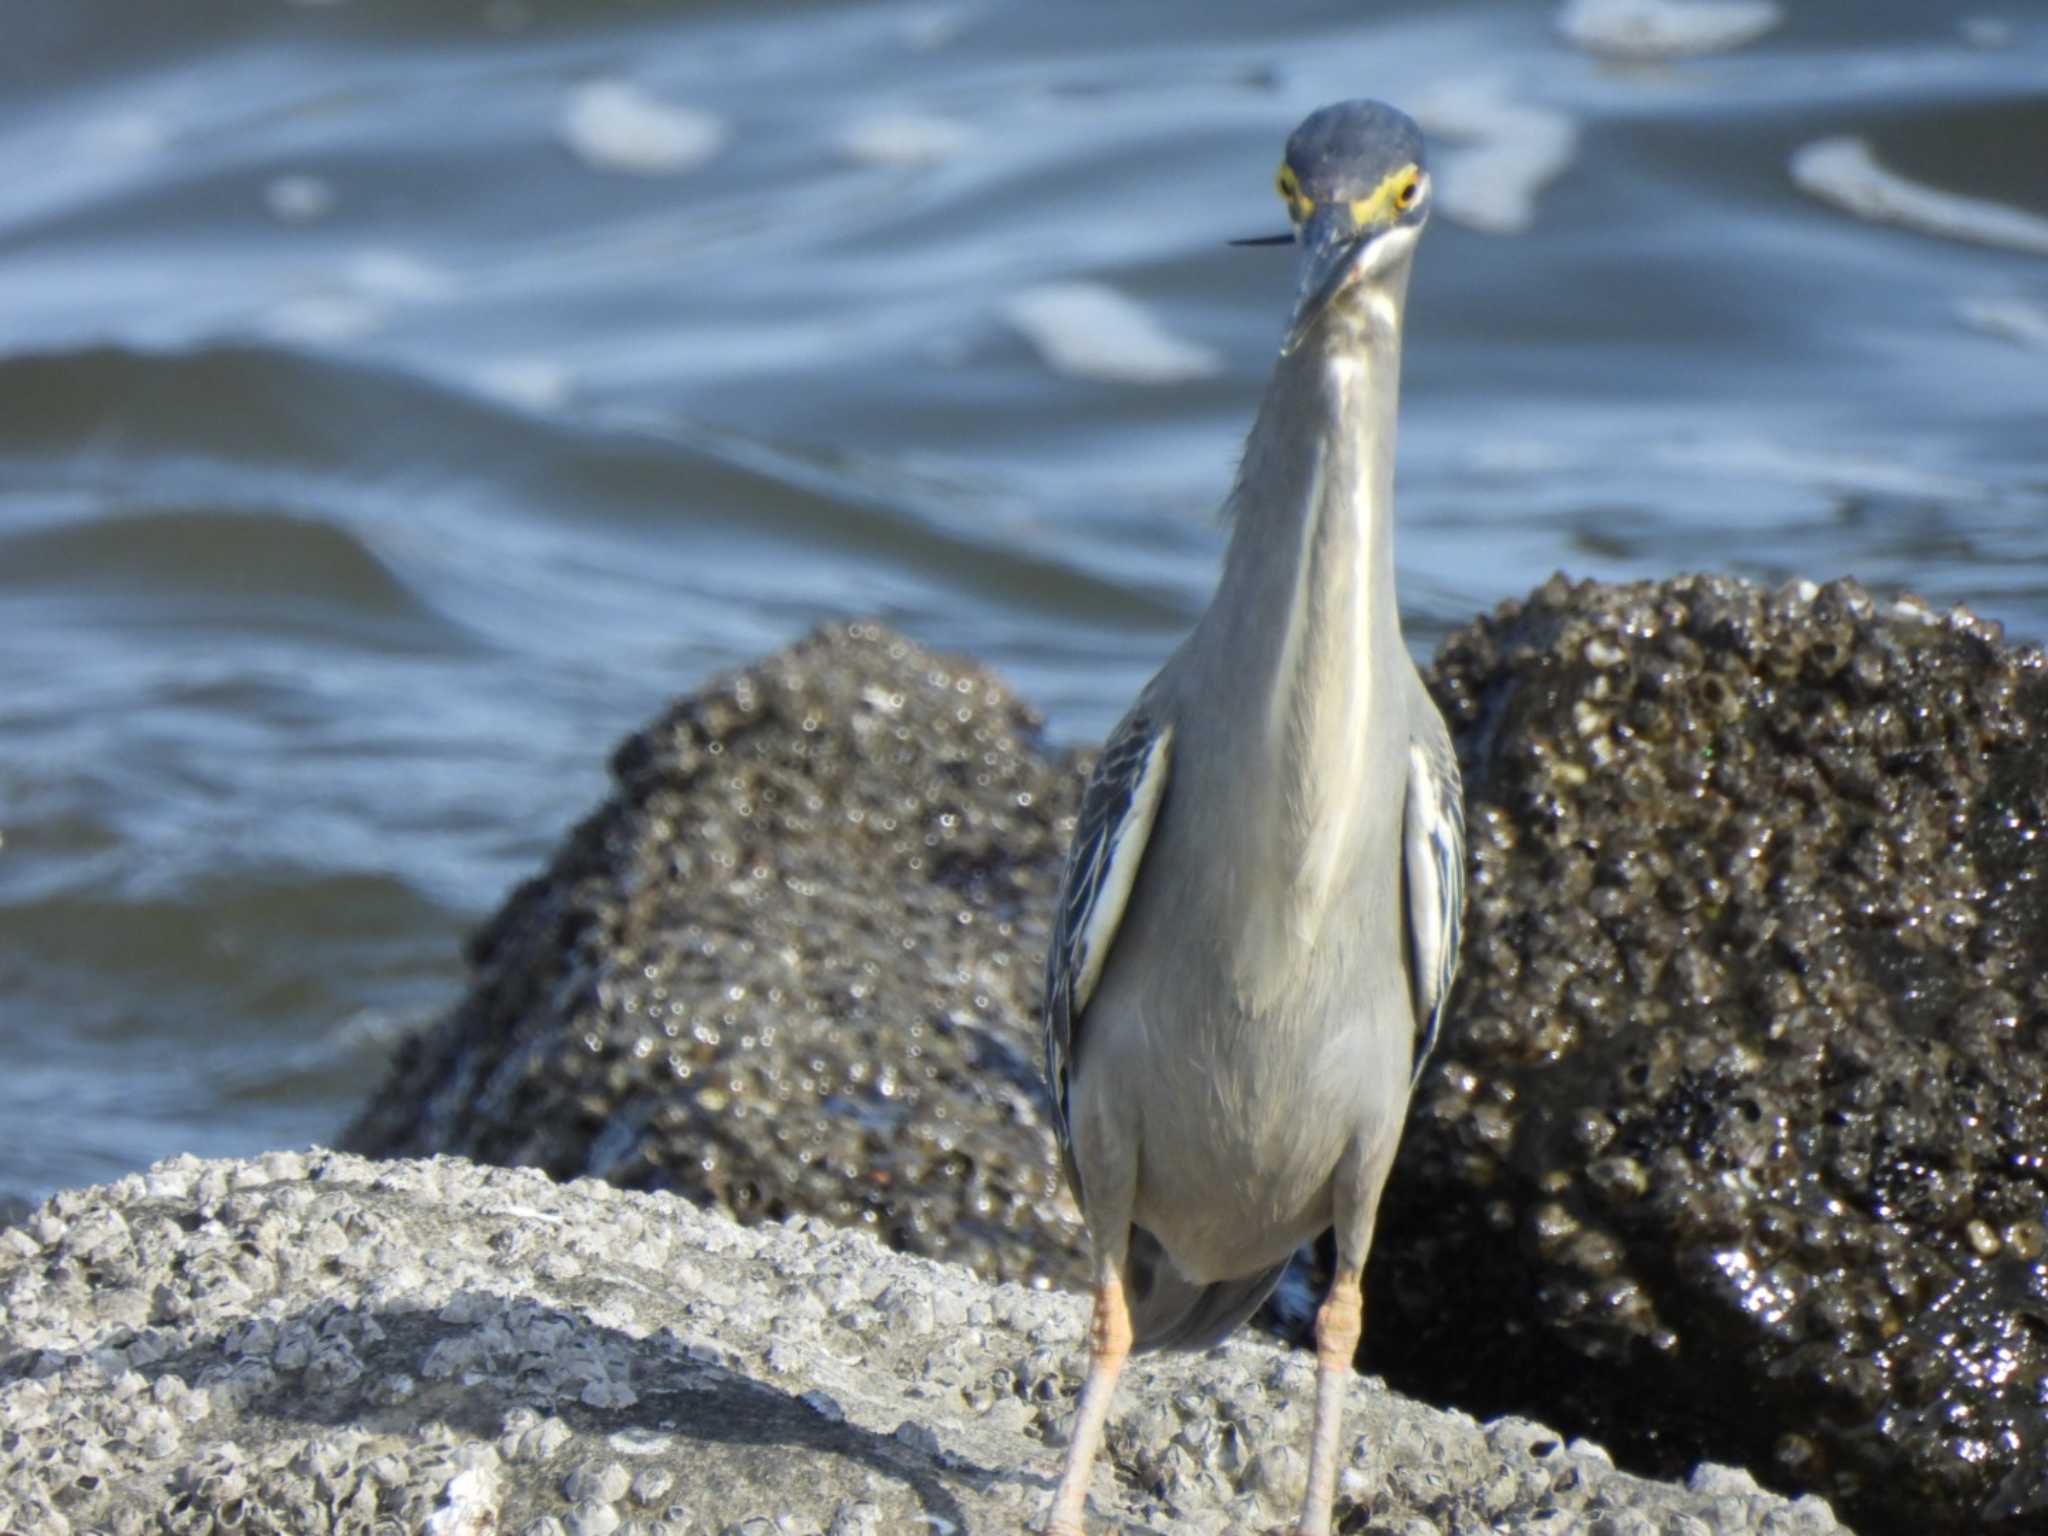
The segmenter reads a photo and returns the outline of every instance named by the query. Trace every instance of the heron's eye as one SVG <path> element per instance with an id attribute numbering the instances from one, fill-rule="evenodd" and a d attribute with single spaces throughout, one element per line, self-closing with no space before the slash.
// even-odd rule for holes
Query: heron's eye
<path id="1" fill-rule="evenodd" d="M 1283 200 L 1292 203 L 1298 194 L 1298 183 L 1292 169 L 1283 165 L 1276 174 L 1276 188 Z"/>
<path id="2" fill-rule="evenodd" d="M 1394 201 L 1397 210 L 1404 213 L 1411 210 L 1419 200 L 1421 189 L 1421 181 L 1419 176 L 1406 181 L 1396 193 Z"/>

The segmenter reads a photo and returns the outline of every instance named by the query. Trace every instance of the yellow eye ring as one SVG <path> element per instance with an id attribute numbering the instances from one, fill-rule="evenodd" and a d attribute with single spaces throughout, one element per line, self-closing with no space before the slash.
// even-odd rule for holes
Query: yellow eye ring
<path id="1" fill-rule="evenodd" d="M 1397 210 L 1404 213 L 1413 208 L 1420 195 L 1420 177 L 1406 182 L 1397 192 L 1393 201 Z"/>

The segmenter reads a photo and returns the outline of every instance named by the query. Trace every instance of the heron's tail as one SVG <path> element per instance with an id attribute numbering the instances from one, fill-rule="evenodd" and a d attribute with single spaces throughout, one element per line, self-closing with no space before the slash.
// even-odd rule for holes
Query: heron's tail
<path id="1" fill-rule="evenodd" d="M 1184 1279 L 1152 1233 L 1135 1225 L 1130 1229 L 1125 1268 L 1125 1288 L 1133 1326 L 1133 1350 L 1140 1352 L 1155 1350 L 1201 1351 L 1216 1345 L 1248 1319 L 1272 1292 L 1287 1267 L 1287 1260 L 1252 1276 L 1205 1284 Z"/>

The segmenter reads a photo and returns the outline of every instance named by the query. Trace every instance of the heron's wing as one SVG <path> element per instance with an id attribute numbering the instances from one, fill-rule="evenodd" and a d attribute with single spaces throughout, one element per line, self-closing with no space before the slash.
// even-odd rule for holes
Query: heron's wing
<path id="1" fill-rule="evenodd" d="M 1404 876 L 1411 983 L 1415 1016 L 1415 1037 L 1411 1081 L 1418 1078 L 1436 1041 L 1441 1014 L 1455 975 L 1464 911 L 1465 836 L 1462 785 L 1448 733 L 1433 704 L 1419 688 L 1421 723 L 1411 738 L 1404 818 Z"/>
<path id="2" fill-rule="evenodd" d="M 1143 707 L 1126 717 L 1108 741 L 1085 790 L 1054 916 L 1045 983 L 1044 1021 L 1047 1081 L 1052 1093 L 1055 1124 L 1063 1149 L 1068 1146 L 1068 1080 L 1081 1032 L 1082 1019 L 1114 941 L 1148 842 L 1167 783 L 1173 731 Z"/>

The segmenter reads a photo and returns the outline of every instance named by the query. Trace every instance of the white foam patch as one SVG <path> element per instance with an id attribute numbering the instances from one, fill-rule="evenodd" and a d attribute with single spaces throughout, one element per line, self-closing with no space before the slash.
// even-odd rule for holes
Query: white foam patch
<path id="1" fill-rule="evenodd" d="M 301 174 L 288 174 L 273 178 L 264 189 L 264 203 L 272 217 L 283 223 L 302 224 L 317 221 L 331 212 L 335 202 L 335 195 L 330 185 L 318 177 Z"/>
<path id="2" fill-rule="evenodd" d="M 880 113 L 853 121 L 839 134 L 836 145 L 841 155 L 857 164 L 905 167 L 928 167 L 952 158 L 965 148 L 972 136 L 966 124 L 933 115 L 905 111 Z"/>
<path id="3" fill-rule="evenodd" d="M 709 160 L 722 146 L 727 135 L 723 121 L 708 112 L 657 98 L 633 83 L 616 80 L 598 80 L 582 84 L 571 93 L 560 123 L 561 139 L 576 156 L 594 169 L 635 175 L 671 175 L 694 169 Z"/>
<path id="4" fill-rule="evenodd" d="M 350 289 L 365 296 L 405 302 L 428 303 L 448 299 L 454 292 L 457 284 L 449 274 L 405 252 L 393 249 L 366 249 L 353 257 L 346 268 L 345 281 Z"/>
<path id="5" fill-rule="evenodd" d="M 389 318 L 389 306 L 370 298 L 345 292 L 329 291 L 297 296 L 276 306 L 262 319 L 262 329 L 279 340 L 316 344 L 332 344 L 355 340 L 383 328 Z"/>
<path id="6" fill-rule="evenodd" d="M 1437 205 L 1454 221 L 1485 233 L 1517 233 L 1531 226 L 1540 192 L 1568 168 L 1576 154 L 1577 126 L 1565 113 L 1513 101 L 1503 81 L 1487 77 L 1442 86 L 1411 105 L 1416 117 L 1432 136 L 1451 142 L 1435 154 Z"/>
<path id="7" fill-rule="evenodd" d="M 1980 332 L 2024 345 L 2048 350 L 2048 304 L 2015 298 L 1982 298 L 1963 301 L 1956 310 L 1965 324 Z"/>
<path id="8" fill-rule="evenodd" d="M 1776 27 L 1784 16 L 1775 0 L 1567 0 L 1558 13 L 1556 27 L 1572 44 L 1592 54 L 1639 61 L 1654 61 L 1726 51 L 1740 47 Z"/>
<path id="9" fill-rule="evenodd" d="M 1930 188 L 1889 171 L 1877 161 L 1867 141 L 1851 135 L 1818 140 L 1795 151 L 1789 164 L 1793 183 L 1810 195 L 1873 222 L 1891 223 L 1920 233 L 2048 256 L 2048 218 L 2007 205 Z"/>
<path id="10" fill-rule="evenodd" d="M 1547 439 L 1505 437 L 1479 439 L 1467 449 L 1467 462 L 1480 474 L 1523 477 L 1577 470 L 1581 461 L 1577 453 Z"/>
<path id="11" fill-rule="evenodd" d="M 475 375 L 476 384 L 487 394 L 513 405 L 538 412 L 556 409 L 566 404 L 571 396 L 570 376 L 567 368 L 551 359 L 539 357 L 505 358 L 485 365 Z"/>
<path id="12" fill-rule="evenodd" d="M 79 152 L 91 158 L 113 160 L 138 158 L 160 151 L 168 141 L 169 133 L 163 120 L 140 111 L 125 111 L 85 122 L 79 129 L 74 141 Z"/>
<path id="13" fill-rule="evenodd" d="M 1073 376 L 1107 382 L 1158 385 L 1212 376 L 1221 371 L 1222 361 L 1213 349 L 1171 334 L 1142 306 L 1109 286 L 1089 281 L 1042 285 L 1013 295 L 1003 306 L 1004 317 L 1032 345 L 1050 369 Z"/>
<path id="14" fill-rule="evenodd" d="M 373 248 L 360 251 L 311 287 L 272 306 L 259 321 L 261 329 L 277 339 L 310 344 L 335 344 L 353 341 L 388 327 L 403 306 L 443 301 L 455 295 L 458 286 L 450 274 L 400 250 Z"/>
<path id="15" fill-rule="evenodd" d="M 1850 492 L 1931 500 L 1967 501 L 1984 495 L 1984 485 L 1966 477 L 1924 471 L 1893 459 L 1786 444 L 1762 437 L 1738 437 L 1711 442 L 1670 442 L 1651 445 L 1648 455 L 1657 462 L 1694 473 L 1703 471 L 1718 475 L 1741 473 L 1798 486 L 1828 486 Z"/>

